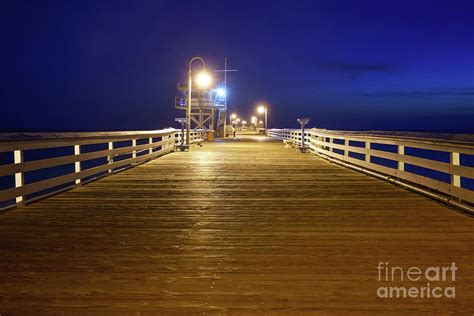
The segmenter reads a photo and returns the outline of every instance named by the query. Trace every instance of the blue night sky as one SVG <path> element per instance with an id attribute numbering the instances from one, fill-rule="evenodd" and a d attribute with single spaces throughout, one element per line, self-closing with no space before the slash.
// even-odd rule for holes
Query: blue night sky
<path id="1" fill-rule="evenodd" d="M 174 117 L 183 115 L 173 108 L 176 82 L 185 83 L 188 59 L 195 55 L 203 56 L 211 68 L 222 68 L 224 57 L 229 57 L 229 68 L 238 68 L 240 72 L 229 74 L 229 100 L 231 111 L 250 117 L 257 101 L 264 100 L 270 105 L 269 127 L 296 127 L 296 117 L 311 116 L 313 126 L 334 129 L 457 130 L 474 130 L 474 1 L 449 0 L 441 1 L 210 1 L 15 1 L 8 6 L 2 5 L 0 33 L 2 37 L 0 88 L 1 108 L 0 129 L 109 130 L 137 130 L 162 128 L 173 125 Z"/>

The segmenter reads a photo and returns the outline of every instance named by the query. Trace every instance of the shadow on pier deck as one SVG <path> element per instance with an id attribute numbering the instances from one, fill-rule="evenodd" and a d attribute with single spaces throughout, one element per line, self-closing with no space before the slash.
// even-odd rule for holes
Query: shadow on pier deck
<path id="1" fill-rule="evenodd" d="M 424 197 L 322 160 L 312 155 L 298 154 L 279 143 L 255 136 L 247 136 L 238 141 L 208 143 L 187 153 L 173 153 L 118 174 L 0 215 L 0 313 L 70 313 L 84 314 L 149 313 L 236 312 L 240 313 L 337 312 L 388 314 L 470 312 L 474 311 L 474 220 Z M 442 286 L 456 286 L 456 298 L 381 299 L 376 296 L 379 286 L 426 286 L 426 282 L 379 282 L 377 268 L 379 261 L 406 268 L 413 267 L 448 266 L 455 261 L 458 268 L 455 281 L 443 282 Z"/>

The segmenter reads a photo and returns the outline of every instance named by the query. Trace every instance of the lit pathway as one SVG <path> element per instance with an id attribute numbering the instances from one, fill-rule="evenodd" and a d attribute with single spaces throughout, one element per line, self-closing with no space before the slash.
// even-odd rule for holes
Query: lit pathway
<path id="1" fill-rule="evenodd" d="M 246 140 L 210 143 L 188 153 L 173 153 L 140 166 L 76 189 L 0 215 L 0 312 L 91 313 L 176 312 L 231 311 L 237 312 L 274 313 L 329 311 L 391 314 L 465 312 L 474 310 L 474 220 L 428 199 L 383 182 L 323 161 L 312 155 L 298 154 L 279 143 L 248 135 Z M 456 287 L 456 299 L 380 299 L 375 295 L 378 286 L 398 286 L 400 282 L 377 282 L 377 265 L 380 261 L 407 268 L 450 265 L 454 260 L 458 268 L 456 281 L 441 284 Z M 426 281 L 402 283 L 407 286 L 426 286 Z"/>

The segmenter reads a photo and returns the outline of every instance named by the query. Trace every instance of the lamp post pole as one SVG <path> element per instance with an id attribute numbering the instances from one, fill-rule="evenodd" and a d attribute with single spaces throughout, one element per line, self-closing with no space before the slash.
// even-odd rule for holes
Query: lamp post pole
<path id="1" fill-rule="evenodd" d="M 265 135 L 267 135 L 267 131 L 268 127 L 267 122 L 267 110 L 268 108 L 265 104 Z"/>
<path id="2" fill-rule="evenodd" d="M 264 116 L 265 123 L 264 128 L 264 134 L 267 135 L 267 127 L 268 129 L 267 123 L 268 123 L 267 119 L 268 105 L 266 104 L 261 104 L 257 109 L 258 113 L 263 114 L 264 114 L 265 118 Z"/>
<path id="3" fill-rule="evenodd" d="M 190 144 L 190 140 L 191 118 L 191 108 L 192 96 L 191 98 L 192 90 L 192 62 L 195 60 L 199 60 L 201 61 L 203 65 L 203 69 L 205 70 L 205 64 L 204 60 L 200 57 L 194 57 L 189 61 L 188 74 L 188 100 L 186 116 L 186 144 L 189 148 Z"/>

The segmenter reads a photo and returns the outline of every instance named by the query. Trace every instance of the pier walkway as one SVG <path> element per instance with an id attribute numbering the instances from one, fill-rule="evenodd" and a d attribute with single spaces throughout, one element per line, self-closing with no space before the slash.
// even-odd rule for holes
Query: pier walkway
<path id="1" fill-rule="evenodd" d="M 226 312 L 263 314 L 298 312 L 303 313 L 348 312 L 352 315 L 372 313 L 376 315 L 449 313 L 472 314 L 474 307 L 474 220 L 436 201 L 308 154 L 297 153 L 280 142 L 261 136 L 242 134 L 239 140 L 216 141 L 187 152 L 174 152 L 135 167 L 0 215 L 0 313 L 131 314 Z M 456 298 L 422 299 L 377 298 L 377 289 L 382 286 L 426 286 L 426 282 L 378 282 L 379 261 L 404 268 L 457 265 L 456 280 L 443 282 L 443 286 L 456 286 Z"/>

